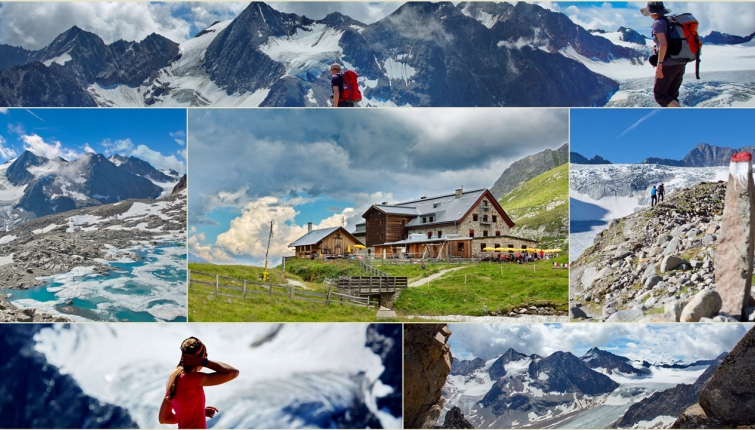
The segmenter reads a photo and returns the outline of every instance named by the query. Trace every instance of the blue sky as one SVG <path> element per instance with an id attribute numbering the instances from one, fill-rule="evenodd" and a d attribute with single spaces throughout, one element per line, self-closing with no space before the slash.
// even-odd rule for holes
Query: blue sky
<path id="1" fill-rule="evenodd" d="M 649 157 L 681 159 L 698 144 L 705 143 L 716 146 L 737 148 L 755 145 L 755 135 L 752 124 L 755 124 L 755 109 L 727 109 L 723 108 L 703 109 L 572 109 L 570 115 L 570 136 L 571 150 L 589 158 L 597 154 L 614 163 L 639 163 Z"/>
<path id="2" fill-rule="evenodd" d="M 186 111 L 182 109 L 42 109 L 2 108 L 0 112 L 0 163 L 16 157 L 26 149 L 46 157 L 60 156 L 67 159 L 74 159 L 87 152 L 95 152 L 110 156 L 117 153 L 126 156 L 135 156 L 149 162 L 158 169 L 172 169 L 185 174 L 186 126 Z"/>
<path id="3" fill-rule="evenodd" d="M 568 117 L 566 109 L 361 109 L 349 110 L 315 109 L 189 110 L 189 146 L 192 176 L 189 194 L 190 252 L 216 263 L 249 263 L 261 265 L 265 254 L 270 221 L 275 221 L 275 233 L 270 253 L 275 264 L 285 255 L 292 255 L 288 245 L 306 233 L 307 223 L 311 221 L 316 229 L 343 225 L 351 232 L 370 205 L 384 201 L 395 202 L 449 193 L 460 187 L 467 189 L 490 187 L 512 162 L 545 149 L 556 149 L 568 141 Z"/>
<path id="4" fill-rule="evenodd" d="M 678 360 L 686 362 L 716 358 L 721 352 L 730 351 L 753 324 L 580 324 L 448 324 L 452 334 L 448 340 L 455 358 L 470 359 L 477 357 L 491 359 L 512 348 L 523 354 L 537 354 L 544 357 L 558 351 L 568 351 L 580 357 L 591 348 L 596 347 L 633 359 L 646 359 L 651 362 L 661 360 Z"/>
<path id="5" fill-rule="evenodd" d="M 32 49 L 39 49 L 47 45 L 58 35 L 74 25 L 97 34 L 108 44 L 120 39 L 140 41 L 153 32 L 180 43 L 190 39 L 200 31 L 215 22 L 234 18 L 248 6 L 249 2 L 97 2 L 12 2 L 0 3 L 0 43 Z M 576 23 L 588 29 L 598 28 L 613 32 L 621 26 L 632 28 L 649 36 L 650 19 L 640 15 L 639 10 L 647 2 L 564 2 L 537 2 L 543 7 L 563 13 Z M 700 32 L 705 35 L 714 30 L 742 36 L 755 32 L 755 2 L 676 2 L 669 3 L 673 13 L 690 12 L 700 19 Z M 294 13 L 316 19 L 321 19 L 331 12 L 338 11 L 366 24 L 372 23 L 388 15 L 401 6 L 402 2 L 308 2 L 269 2 L 272 7 L 287 13 Z"/>

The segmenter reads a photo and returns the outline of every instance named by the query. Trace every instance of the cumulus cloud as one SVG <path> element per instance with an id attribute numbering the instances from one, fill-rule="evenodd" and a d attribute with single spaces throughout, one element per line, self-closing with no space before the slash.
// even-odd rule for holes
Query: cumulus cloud
<path id="1" fill-rule="evenodd" d="M 126 139 L 120 139 L 113 142 L 109 139 L 106 139 L 99 144 L 104 148 L 104 154 L 109 156 L 116 154 L 126 155 L 132 151 L 134 147 L 133 142 L 128 138 Z"/>
<path id="2" fill-rule="evenodd" d="M 190 23 L 181 18 L 174 16 L 173 12 L 181 5 L 177 3 L 104 2 L 56 2 L 48 3 L 6 2 L 0 9 L 0 42 L 29 49 L 39 49 L 49 44 L 59 35 L 75 25 L 98 35 L 108 44 L 120 40 L 139 41 L 152 33 L 156 33 L 176 42 L 182 42 L 190 37 Z"/>
<path id="3" fill-rule="evenodd" d="M 85 152 L 95 154 L 96 152 L 93 148 L 92 149 L 88 143 L 86 143 L 84 147 Z"/>
<path id="4" fill-rule="evenodd" d="M 144 145 L 139 145 L 129 154 L 146 161 L 156 168 L 159 169 L 172 169 L 182 175 L 185 171 L 185 165 L 174 155 L 166 156 L 159 152 L 151 149 Z"/>
<path id="5" fill-rule="evenodd" d="M 26 134 L 25 127 L 21 124 L 13 124 L 9 123 L 8 126 L 8 131 L 13 134 L 15 134 L 19 136 Z"/>
<path id="6" fill-rule="evenodd" d="M 450 339 L 452 351 L 457 348 L 475 356 L 487 359 L 493 358 L 511 348 L 526 354 L 537 354 L 541 356 L 548 356 L 556 351 L 583 352 L 592 346 L 603 347 L 620 344 L 619 353 L 636 358 L 659 357 L 661 352 L 665 353 L 667 358 L 691 360 L 714 358 L 724 351 L 729 351 L 745 333 L 750 325 L 713 325 L 709 324 L 681 325 L 603 324 L 526 325 L 515 324 L 483 325 L 479 324 L 467 325 L 450 326 L 453 333 Z"/>
<path id="7" fill-rule="evenodd" d="M 30 135 L 24 135 L 20 137 L 24 144 L 24 149 L 29 151 L 36 155 L 50 159 L 58 157 L 61 157 L 69 160 L 78 158 L 79 154 L 73 150 L 63 147 L 61 142 L 53 140 L 49 142 L 45 142 L 43 138 L 35 134 Z"/>
<path id="8" fill-rule="evenodd" d="M 13 148 L 7 147 L 5 146 L 6 142 L 5 138 L 2 136 L 0 136 L 0 157 L 5 160 L 15 157 L 17 153 Z"/>
<path id="9" fill-rule="evenodd" d="M 313 19 L 322 19 L 328 14 L 334 12 L 339 12 L 356 20 L 366 24 L 371 24 L 383 18 L 398 9 L 402 4 L 401 2 L 384 2 L 380 3 L 376 2 L 271 2 L 270 6 L 279 11 L 289 13 L 294 13 L 306 16 Z"/>
<path id="10" fill-rule="evenodd" d="M 290 254 L 291 250 L 288 245 L 307 233 L 307 226 L 299 226 L 294 221 L 294 217 L 298 214 L 294 207 L 274 197 L 265 197 L 243 206 L 242 215 L 231 221 L 229 230 L 219 235 L 215 244 L 219 248 L 237 256 L 243 256 L 258 260 L 264 259 L 267 248 L 267 242 L 270 229 L 270 221 L 274 224 L 274 235 L 270 247 L 270 255 L 274 256 L 276 260 L 285 254 Z M 340 213 L 334 214 L 313 225 L 313 229 L 341 226 L 344 219 L 350 220 L 358 216 L 353 208 L 345 208 Z"/>

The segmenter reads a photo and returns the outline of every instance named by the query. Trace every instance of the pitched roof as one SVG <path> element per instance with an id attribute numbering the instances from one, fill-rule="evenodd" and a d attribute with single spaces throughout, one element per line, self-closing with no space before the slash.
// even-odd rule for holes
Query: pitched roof
<path id="1" fill-rule="evenodd" d="M 387 205 L 372 205 L 377 209 L 388 214 L 398 214 L 414 216 L 415 218 L 406 226 L 425 225 L 430 223 L 421 223 L 421 217 L 434 216 L 433 224 L 453 222 L 461 219 L 485 192 L 485 188 L 462 192 L 463 193 L 458 199 L 454 193 L 428 198 Z"/>
<path id="2" fill-rule="evenodd" d="M 314 245 L 320 242 L 332 233 L 338 230 L 343 228 L 341 227 L 332 227 L 321 229 L 313 230 L 309 232 L 289 245 L 289 247 L 293 247 L 310 245 Z"/>

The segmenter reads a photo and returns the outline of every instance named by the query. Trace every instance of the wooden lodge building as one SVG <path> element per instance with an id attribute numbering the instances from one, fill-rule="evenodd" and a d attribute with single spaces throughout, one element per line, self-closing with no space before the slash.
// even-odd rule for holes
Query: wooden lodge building
<path id="1" fill-rule="evenodd" d="M 338 258 L 346 256 L 349 250 L 353 251 L 353 246 L 359 244 L 363 244 L 343 227 L 336 227 L 313 230 L 311 221 L 308 225 L 308 233 L 289 245 L 289 247 L 295 248 L 295 257 L 300 258 L 312 259 L 321 257 L 321 255 L 327 258 Z"/>
<path id="2" fill-rule="evenodd" d="M 511 228 L 515 225 L 487 188 L 468 191 L 457 189 L 455 193 L 394 204 L 382 203 L 371 206 L 362 216 L 366 222 L 357 225 L 353 235 L 357 240 L 361 240 L 377 258 L 446 258 L 450 257 L 477 258 L 494 255 L 499 252 L 485 252 L 484 248 L 511 248 L 524 249 L 537 247 L 537 241 L 509 235 Z"/>

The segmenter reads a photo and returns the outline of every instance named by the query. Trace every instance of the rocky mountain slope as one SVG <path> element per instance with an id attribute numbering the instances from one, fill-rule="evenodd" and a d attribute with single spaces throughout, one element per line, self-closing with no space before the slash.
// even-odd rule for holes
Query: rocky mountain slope
<path id="1" fill-rule="evenodd" d="M 512 235 L 540 240 L 553 239 L 557 238 L 564 239 L 568 235 L 569 220 L 568 195 L 569 165 L 565 163 L 540 175 L 520 184 L 507 194 L 500 198 L 499 202 L 506 212 L 516 224 L 511 231 Z"/>
<path id="2" fill-rule="evenodd" d="M 723 147 L 713 146 L 706 143 L 701 143 L 691 150 L 682 160 L 666 159 L 651 157 L 644 160 L 642 164 L 656 164 L 672 166 L 691 167 L 705 167 L 728 166 L 732 157 L 735 153 L 744 152 L 755 153 L 755 146 L 746 146 L 738 149 L 727 147 Z"/>
<path id="3" fill-rule="evenodd" d="M 0 347 L 3 351 L 4 358 L 0 364 L 0 369 L 3 373 L 3 381 L 0 385 L 0 427 L 5 428 L 138 428 L 126 409 L 107 403 L 86 395 L 70 375 L 61 373 L 57 367 L 48 363 L 43 354 L 34 350 L 32 336 L 46 326 L 41 324 L 27 324 L 21 325 L 1 324 L 0 329 Z"/>
<path id="4" fill-rule="evenodd" d="M 576 152 L 570 152 L 570 163 L 575 164 L 612 164 L 611 162 L 603 158 L 596 154 L 596 155 L 589 159 Z"/>
<path id="5" fill-rule="evenodd" d="M 650 370 L 644 367 L 637 368 L 632 365 L 629 359 L 614 354 L 595 347 L 593 347 L 580 358 L 588 367 L 595 370 L 599 369 L 609 373 L 623 376 L 628 375 L 637 376 L 650 375 Z"/>
<path id="6" fill-rule="evenodd" d="M 755 329 L 751 328 L 720 364 L 708 381 L 701 390 L 698 403 L 685 411 L 669 428 L 755 428 L 755 396 L 751 395 L 752 387 L 752 375 L 755 370 Z"/>
<path id="7" fill-rule="evenodd" d="M 404 330 L 404 428 L 432 428 L 439 419 L 444 403 L 442 395 L 442 388 L 450 371 L 453 360 L 448 339 L 451 333 L 446 324 L 406 324 Z"/>
<path id="8" fill-rule="evenodd" d="M 179 180 L 178 172 L 161 172 L 142 160 L 134 157 L 124 158 L 116 155 L 108 159 L 101 154 L 88 153 L 72 161 L 61 158 L 49 159 L 26 150 L 18 157 L 0 166 L 0 228 L 7 231 L 34 218 L 68 211 L 78 208 L 98 205 L 128 199 L 154 199 L 168 194 Z"/>
<path id="9" fill-rule="evenodd" d="M 556 150 L 547 149 L 538 153 L 523 158 L 513 163 L 503 172 L 490 189 L 492 194 L 498 199 L 510 192 L 519 185 L 569 161 L 569 145 L 565 144 Z"/>
<path id="10" fill-rule="evenodd" d="M 680 384 L 666 390 L 656 392 L 629 407 L 620 420 L 612 424 L 611 428 L 633 428 L 639 424 L 657 422 L 664 416 L 678 417 L 687 409 L 698 402 L 701 390 L 728 353 L 722 353 L 697 379 L 693 384 Z"/>
<path id="11" fill-rule="evenodd" d="M 755 36 L 755 32 L 747 36 L 740 36 L 723 33 L 717 31 L 713 31 L 705 36 L 701 38 L 703 44 L 714 45 L 733 45 L 746 43 L 752 40 Z"/>
<path id="12" fill-rule="evenodd" d="M 0 51 L 8 56 L 1 65 L 0 105 L 13 106 L 160 106 L 327 106 L 330 100 L 329 65 L 336 60 L 359 73 L 365 105 L 460 106 L 588 106 L 604 104 L 618 88 L 617 82 L 593 72 L 572 57 L 572 53 L 606 62 L 621 59 L 638 62 L 643 55 L 588 32 L 563 15 L 532 4 L 480 3 L 406 3 L 388 16 L 368 26 L 336 12 L 320 20 L 279 12 L 262 2 L 253 2 L 232 21 L 216 23 L 180 46 L 155 34 L 138 43 L 119 41 L 107 46 L 98 36 L 73 26 L 42 50 L 31 52 L 18 47 L 0 46 Z M 48 83 L 31 88 L 37 82 Z"/>
<path id="13" fill-rule="evenodd" d="M 588 318 L 619 322 L 641 320 L 674 322 L 679 320 L 687 306 L 699 306 L 697 318 L 703 317 L 717 321 L 730 321 L 732 317 L 722 314 L 717 316 L 721 300 L 715 292 L 714 265 L 726 186 L 723 182 L 701 183 L 674 193 L 653 208 L 648 208 L 611 222 L 608 228 L 596 236 L 594 242 L 572 265 L 570 275 L 570 297 L 573 318 Z"/>

